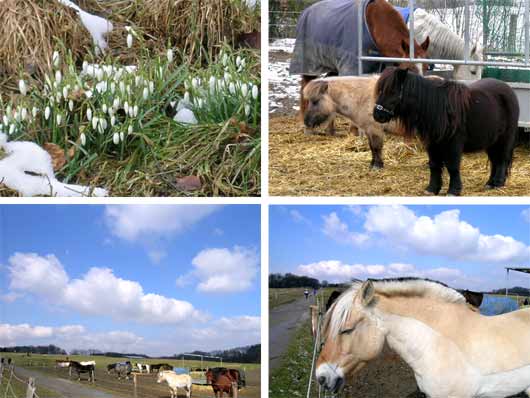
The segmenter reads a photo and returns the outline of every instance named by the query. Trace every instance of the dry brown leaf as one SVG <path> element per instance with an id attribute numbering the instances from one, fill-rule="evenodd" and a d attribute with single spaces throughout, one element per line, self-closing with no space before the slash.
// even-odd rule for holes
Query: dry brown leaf
<path id="1" fill-rule="evenodd" d="M 52 143 L 44 143 L 43 147 L 50 155 L 52 159 L 52 163 L 54 171 L 60 170 L 66 163 L 65 153 L 63 149 L 57 145 Z"/>
<path id="2" fill-rule="evenodd" d="M 195 176 L 191 175 L 193 176 L 188 176 L 177 179 L 176 187 L 181 190 L 184 191 L 193 191 L 201 189 L 202 185 L 202 184 L 199 177 Z"/>

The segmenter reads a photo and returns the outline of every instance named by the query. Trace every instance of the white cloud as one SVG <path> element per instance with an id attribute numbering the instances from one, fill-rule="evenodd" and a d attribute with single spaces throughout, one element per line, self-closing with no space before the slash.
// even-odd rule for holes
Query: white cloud
<path id="1" fill-rule="evenodd" d="M 525 222 L 526 222 L 530 223 L 530 208 L 527 208 L 521 212 L 521 216 Z"/>
<path id="2" fill-rule="evenodd" d="M 133 241 L 143 238 L 148 238 L 152 236 L 162 236 L 181 232 L 214 212 L 220 206 L 206 205 L 110 205 L 106 207 L 105 214 L 106 222 L 113 234 L 118 237 L 126 240 Z"/>
<path id="3" fill-rule="evenodd" d="M 17 253 L 9 259 L 10 287 L 15 293 L 30 293 L 53 304 L 58 304 L 85 314 L 108 316 L 114 319 L 127 320 L 149 324 L 172 324 L 187 320 L 204 320 L 205 316 L 193 307 L 191 303 L 150 293 L 144 293 L 143 288 L 138 282 L 122 279 L 114 275 L 112 269 L 92 267 L 82 278 L 70 280 L 62 265 L 55 256 L 50 255 L 45 257 L 30 253 L 29 254 Z M 48 280 L 51 280 L 51 286 L 48 286 Z"/>
<path id="4" fill-rule="evenodd" d="M 158 264 L 167 256 L 167 252 L 165 250 L 161 250 L 153 249 L 148 251 L 148 255 L 152 263 Z"/>
<path id="5" fill-rule="evenodd" d="M 211 346 L 215 349 L 242 346 L 259 343 L 261 334 L 260 316 L 236 316 L 234 317 L 223 317 L 213 322 L 209 327 L 194 329 L 192 332 L 193 339 L 198 342 L 215 341 L 218 346 Z M 219 347 L 220 343 L 224 347 Z"/>
<path id="6" fill-rule="evenodd" d="M 36 339 L 49 339 L 55 336 L 60 336 L 64 337 L 72 334 L 77 335 L 83 333 L 85 330 L 83 326 L 77 325 L 69 325 L 61 327 L 33 326 L 26 324 L 0 324 L 0 345 L 4 346 L 9 345 L 20 344 L 25 341 L 30 341 Z"/>
<path id="7" fill-rule="evenodd" d="M 259 259 L 257 254 L 254 250 L 237 246 L 232 249 L 224 248 L 215 248 L 202 250 L 193 258 L 192 263 L 194 267 L 193 275 L 199 279 L 198 290 L 210 293 L 228 293 L 245 291 L 250 288 L 255 278 L 259 268 Z M 186 281 L 186 275 L 178 278 L 176 283 Z"/>
<path id="8" fill-rule="evenodd" d="M 213 230 L 213 234 L 216 236 L 223 236 L 224 234 L 224 230 L 220 228 L 216 228 Z"/>
<path id="9" fill-rule="evenodd" d="M 295 209 L 293 209 L 289 211 L 289 214 L 292 220 L 297 223 L 301 223 L 305 224 L 310 225 L 311 223 L 309 219 L 302 215 L 302 213 Z"/>
<path id="10" fill-rule="evenodd" d="M 421 254 L 442 256 L 454 259 L 490 263 L 527 263 L 530 258 L 530 247 L 508 236 L 482 234 L 479 229 L 460 219 L 460 210 L 454 210 L 444 211 L 432 217 L 422 216 L 418 217 L 412 210 L 400 205 L 392 206 L 375 206 L 370 208 L 366 216 L 365 229 L 368 233 L 381 235 L 389 242 L 393 243 L 399 247 L 411 249 Z"/>
<path id="11" fill-rule="evenodd" d="M 328 215 L 323 215 L 324 223 L 322 231 L 325 235 L 341 243 L 344 243 L 357 245 L 361 245 L 365 243 L 369 240 L 369 236 L 367 234 L 350 231 L 346 223 L 342 222 L 337 213 L 333 212 Z"/>

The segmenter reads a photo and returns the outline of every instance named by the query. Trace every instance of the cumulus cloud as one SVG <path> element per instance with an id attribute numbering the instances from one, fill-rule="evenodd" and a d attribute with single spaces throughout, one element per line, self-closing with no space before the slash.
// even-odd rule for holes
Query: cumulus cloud
<path id="1" fill-rule="evenodd" d="M 60 305 L 77 311 L 84 314 L 109 316 L 115 319 L 132 321 L 150 324 L 173 324 L 185 320 L 205 320 L 205 315 L 195 309 L 191 303 L 151 293 L 145 293 L 142 287 L 138 282 L 123 279 L 116 276 L 110 268 L 101 268 L 93 267 L 79 279 L 70 279 L 59 260 L 54 255 L 42 256 L 31 253 L 16 253 L 9 260 L 10 289 L 16 293 L 30 293 L 51 303 Z"/>
<path id="2" fill-rule="evenodd" d="M 521 216 L 525 222 L 526 222 L 530 223 L 530 208 L 527 208 L 521 212 Z"/>
<path id="3" fill-rule="evenodd" d="M 530 258 L 530 249 L 527 245 L 508 236 L 482 234 L 479 229 L 460 219 L 460 210 L 452 210 L 441 212 L 433 217 L 423 216 L 418 217 L 411 209 L 400 205 L 392 206 L 376 206 L 369 208 L 364 226 L 367 233 L 382 235 L 387 241 L 404 248 L 413 250 L 423 255 L 436 255 L 454 259 L 490 263 L 527 263 Z"/>
<path id="4" fill-rule="evenodd" d="M 132 241 L 146 237 L 157 236 L 179 233 L 194 224 L 200 221 L 217 210 L 220 206 L 205 205 L 108 205 L 105 210 L 105 220 L 112 233 L 119 238 Z"/>
<path id="5" fill-rule="evenodd" d="M 193 329 L 192 334 L 195 341 L 199 342 L 212 341 L 216 341 L 218 345 L 221 344 L 225 347 L 210 347 L 215 349 L 247 345 L 259 343 L 261 334 L 260 316 L 236 316 L 234 317 L 223 317 L 213 322 L 208 327 Z"/>
<path id="6" fill-rule="evenodd" d="M 323 215 L 324 224 L 322 230 L 323 233 L 327 236 L 338 242 L 357 245 L 361 245 L 365 243 L 369 240 L 369 235 L 362 233 L 357 233 L 349 230 L 347 224 L 343 222 L 335 212 L 333 212 L 328 215 Z"/>
<path id="7" fill-rule="evenodd" d="M 232 249 L 226 248 L 214 248 L 202 250 L 193 258 L 192 263 L 194 269 L 191 275 L 180 276 L 177 280 L 177 284 L 189 281 L 188 277 L 194 277 L 198 279 L 197 290 L 209 293 L 231 293 L 244 291 L 250 289 L 259 269 L 259 258 L 255 250 L 237 246 Z"/>

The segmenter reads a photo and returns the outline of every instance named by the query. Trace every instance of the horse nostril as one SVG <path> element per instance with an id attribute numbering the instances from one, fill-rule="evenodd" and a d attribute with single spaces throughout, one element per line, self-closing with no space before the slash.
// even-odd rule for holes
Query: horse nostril
<path id="1" fill-rule="evenodd" d="M 318 379 L 318 383 L 321 385 L 323 385 L 326 381 L 326 380 L 325 376 L 320 376 Z"/>

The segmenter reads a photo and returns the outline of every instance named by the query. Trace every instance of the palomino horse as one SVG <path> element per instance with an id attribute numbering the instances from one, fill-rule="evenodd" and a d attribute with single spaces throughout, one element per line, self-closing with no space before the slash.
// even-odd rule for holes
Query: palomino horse
<path id="1" fill-rule="evenodd" d="M 177 375 L 174 371 L 168 370 L 158 372 L 157 383 L 161 383 L 164 381 L 166 381 L 170 390 L 171 398 L 178 398 L 178 388 L 183 388 L 186 392 L 187 398 L 191 398 L 192 388 L 192 379 L 190 375 L 187 374 Z"/>
<path id="2" fill-rule="evenodd" d="M 377 72 L 380 65 L 374 62 L 364 63 L 362 72 L 357 70 L 358 33 L 357 24 L 357 7 L 363 7 L 363 48 L 366 54 L 378 54 L 388 57 L 409 58 L 409 31 L 400 13 L 385 0 L 364 0 L 360 1 L 342 0 L 323 0 L 312 5 L 304 10 L 298 21 L 296 42 L 290 67 L 290 74 L 302 74 L 300 97 L 300 114 L 303 115 L 307 102 L 304 97 L 303 90 L 307 83 L 320 75 L 325 74 L 344 76 L 363 73 Z M 415 40 L 413 44 L 415 56 L 424 58 L 430 42 L 428 37 L 421 46 Z M 425 65 L 419 68 L 414 64 L 404 62 L 400 65 L 421 73 Z"/>
<path id="3" fill-rule="evenodd" d="M 505 397 L 524 391 L 530 396 L 530 309 L 519 310 L 503 315 L 486 317 L 471 309 L 460 293 L 438 282 L 414 278 L 400 278 L 354 283 L 333 305 L 326 315 L 323 326 L 323 335 L 325 342 L 317 362 L 316 378 L 325 389 L 337 392 L 343 384 L 346 376 L 351 376 L 380 354 L 385 342 L 413 369 L 419 389 L 431 398 Z"/>

